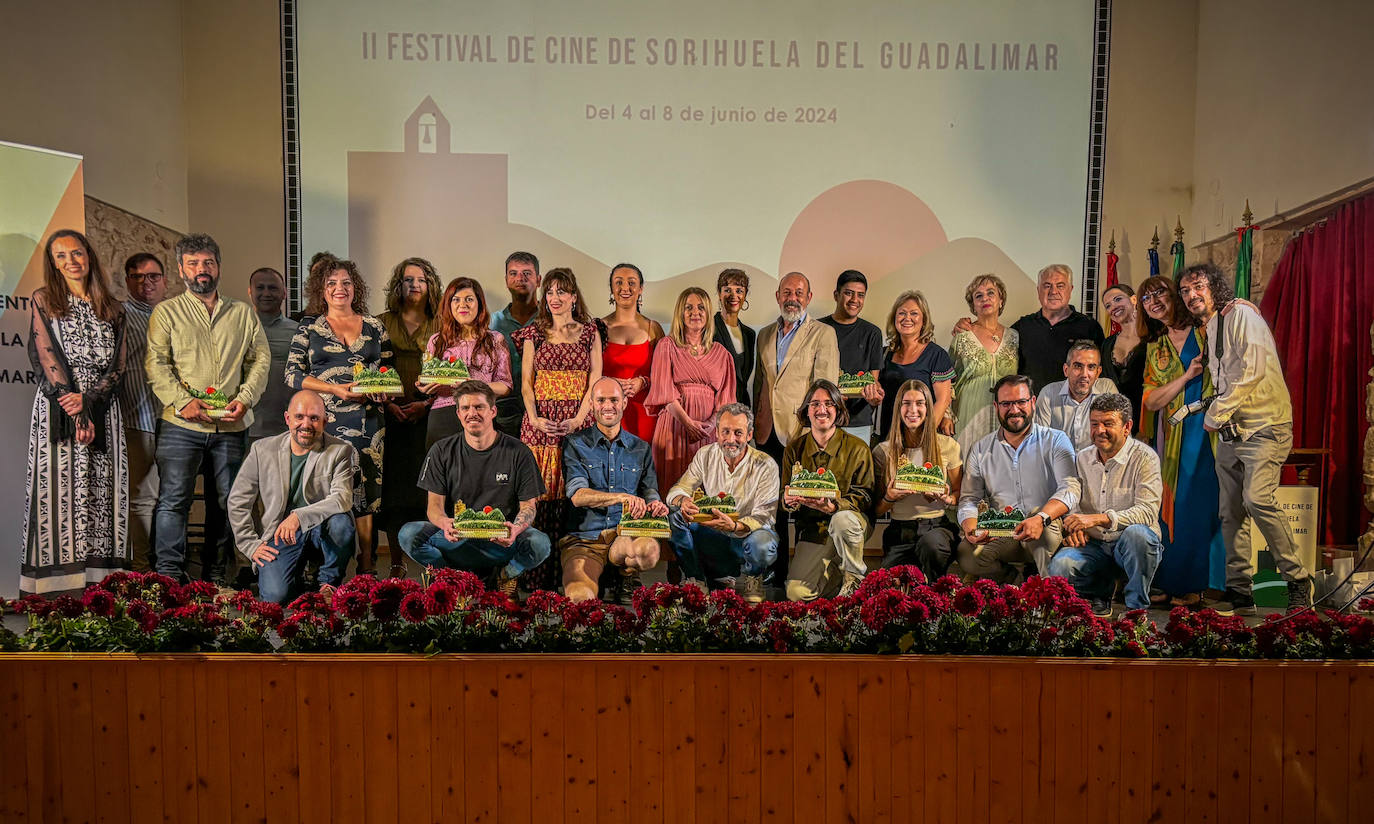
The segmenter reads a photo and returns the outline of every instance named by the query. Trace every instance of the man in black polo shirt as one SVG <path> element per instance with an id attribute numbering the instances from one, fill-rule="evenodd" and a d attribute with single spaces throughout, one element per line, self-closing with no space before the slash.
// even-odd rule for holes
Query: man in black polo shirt
<path id="1" fill-rule="evenodd" d="M 850 374 L 882 371 L 884 355 L 882 333 L 876 325 L 859 317 L 865 305 L 868 284 L 864 274 L 853 269 L 842 272 L 838 277 L 834 294 L 836 305 L 834 314 L 818 319 L 835 330 L 839 351 L 840 372 Z M 882 403 L 881 388 L 876 382 L 865 388 L 863 395 L 845 399 L 850 421 L 843 429 L 868 444 L 871 439 L 877 407 Z"/>
<path id="2" fill-rule="evenodd" d="M 1075 309 L 1070 303 L 1073 288 L 1071 268 L 1063 264 L 1051 264 L 1038 273 L 1038 296 L 1041 307 L 1040 311 L 1023 316 L 1011 325 L 1019 334 L 1018 372 L 1032 378 L 1036 392 L 1049 384 L 1063 379 L 1062 369 L 1071 343 L 1076 340 L 1090 340 L 1100 346 L 1104 338 L 1100 325 L 1093 319 Z"/>
<path id="3" fill-rule="evenodd" d="M 1071 342 L 1078 340 L 1089 340 L 1099 345 L 1105 340 L 1100 325 L 1090 317 L 1077 311 L 1070 303 L 1073 288 L 1071 268 L 1063 264 L 1051 264 L 1038 272 L 1038 297 L 1041 307 L 1039 311 L 1023 316 L 1010 326 L 1019 334 L 1018 373 L 1032 379 L 1034 392 L 1038 392 L 1049 384 L 1063 379 L 1063 368 Z M 972 330 L 972 318 L 961 318 L 955 325 L 955 332 Z"/>
<path id="4" fill-rule="evenodd" d="M 449 567 L 484 573 L 496 569 L 496 587 L 514 596 L 517 576 L 542 562 L 551 552 L 551 542 L 547 535 L 532 527 L 536 501 L 546 490 L 532 452 L 524 443 L 495 429 L 495 394 L 483 381 L 465 381 L 453 390 L 463 431 L 434 443 L 422 467 L 417 485 L 428 491 L 428 520 L 408 523 L 400 530 L 399 538 L 403 551 L 423 567 Z M 497 525 L 507 528 L 508 536 L 487 538 L 461 538 L 455 528 L 455 503 L 463 501 L 464 509 L 479 512 L 498 510 L 507 519 Z"/>

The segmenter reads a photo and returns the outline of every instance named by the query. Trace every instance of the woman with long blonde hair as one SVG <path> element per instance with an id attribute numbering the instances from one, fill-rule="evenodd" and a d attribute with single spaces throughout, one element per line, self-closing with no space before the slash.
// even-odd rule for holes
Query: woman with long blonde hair
<path id="1" fill-rule="evenodd" d="M 929 415 L 945 434 L 953 434 L 953 424 L 944 420 L 953 396 L 954 363 L 947 351 L 934 342 L 935 325 L 926 298 L 919 290 L 908 290 L 899 295 L 892 306 L 886 324 L 887 349 L 882 370 L 879 375 L 882 403 L 878 426 L 887 427 L 892 420 L 897 401 L 896 392 L 903 383 L 909 380 L 919 380 L 931 389 L 935 401 Z M 886 428 L 879 435 L 887 435 Z"/>
<path id="2" fill-rule="evenodd" d="M 962 466 L 959 443 L 951 437 L 939 432 L 930 414 L 935 405 L 929 386 L 918 380 L 907 380 L 895 393 L 896 399 L 886 438 L 873 449 L 875 476 L 875 511 L 877 515 L 891 514 L 892 521 L 883 533 L 883 568 L 907 564 L 916 564 L 929 580 L 943 575 L 948 568 L 958 532 L 946 516 L 946 508 L 956 505 L 962 478 Z M 905 463 L 928 469 L 939 467 L 945 479 L 944 492 L 916 492 L 900 489 L 895 484 L 899 469 Z"/>
<path id="3" fill-rule="evenodd" d="M 675 307 L 669 334 L 656 345 L 650 379 L 650 392 L 645 402 L 646 409 L 657 417 L 652 444 L 652 451 L 660 489 L 668 489 L 682 476 L 699 448 L 715 441 L 714 414 L 719 407 L 734 401 L 736 396 L 734 361 L 723 345 L 714 339 L 711 297 L 700 287 L 690 287 L 680 294 Z"/>

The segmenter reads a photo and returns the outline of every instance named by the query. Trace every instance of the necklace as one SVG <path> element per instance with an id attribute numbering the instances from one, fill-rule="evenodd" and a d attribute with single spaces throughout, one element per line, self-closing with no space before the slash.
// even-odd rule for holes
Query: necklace
<path id="1" fill-rule="evenodd" d="M 981 326 L 988 334 L 991 340 L 995 343 L 1001 343 L 1002 336 L 998 330 L 1001 328 L 999 324 L 996 330 L 988 330 L 987 327 L 980 324 L 974 324 L 977 326 Z"/>

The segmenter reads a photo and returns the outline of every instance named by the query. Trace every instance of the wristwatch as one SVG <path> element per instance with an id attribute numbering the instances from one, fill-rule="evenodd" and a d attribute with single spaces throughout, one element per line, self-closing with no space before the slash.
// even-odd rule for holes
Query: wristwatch
<path id="1" fill-rule="evenodd" d="M 1043 523 L 1047 526 L 1053 519 L 1045 511 L 1041 511 L 1036 514 L 1043 519 Z"/>

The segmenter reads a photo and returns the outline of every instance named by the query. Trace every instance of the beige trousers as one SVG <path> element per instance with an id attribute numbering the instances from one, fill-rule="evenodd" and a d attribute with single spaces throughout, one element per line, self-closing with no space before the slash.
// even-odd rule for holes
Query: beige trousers
<path id="1" fill-rule="evenodd" d="M 864 516 L 856 512 L 845 510 L 834 513 L 828 524 L 828 540 L 824 543 L 798 542 L 788 570 L 789 577 L 785 585 L 788 600 L 812 600 L 818 597 L 833 597 L 843 585 L 843 572 L 863 577 L 867 571 L 863 556 L 867 525 Z"/>
<path id="2" fill-rule="evenodd" d="M 1048 575 L 1050 559 L 1062 543 L 1061 521 L 1055 520 L 1046 525 L 1040 537 L 1033 541 L 1020 542 L 1013 538 L 1000 538 L 986 544 L 976 546 L 966 541 L 961 541 L 957 549 L 958 564 L 964 575 L 976 579 L 986 578 L 1003 583 L 1010 583 L 1016 573 L 1007 565 L 1034 561 L 1041 575 Z"/>

